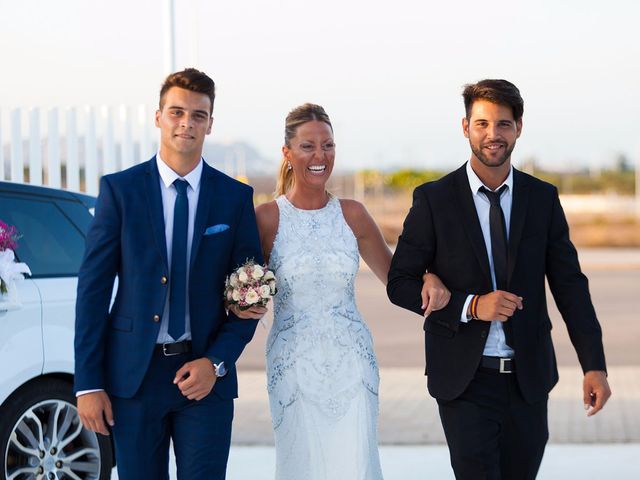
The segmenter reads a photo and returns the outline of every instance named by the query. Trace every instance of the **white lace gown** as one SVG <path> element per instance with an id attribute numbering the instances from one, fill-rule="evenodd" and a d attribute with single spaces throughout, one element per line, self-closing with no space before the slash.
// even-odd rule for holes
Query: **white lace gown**
<path id="1" fill-rule="evenodd" d="M 354 283 L 359 264 L 359 252 L 356 238 L 344 219 L 339 200 L 333 196 L 324 208 L 317 210 L 298 210 L 283 195 L 276 199 L 280 211 L 279 226 L 270 257 L 270 265 L 278 280 L 278 292 L 274 300 L 274 322 L 267 341 L 267 378 L 276 449 L 276 480 L 382 480 L 377 443 L 378 394 L 379 374 L 371 334 L 356 307 L 354 292 Z"/>

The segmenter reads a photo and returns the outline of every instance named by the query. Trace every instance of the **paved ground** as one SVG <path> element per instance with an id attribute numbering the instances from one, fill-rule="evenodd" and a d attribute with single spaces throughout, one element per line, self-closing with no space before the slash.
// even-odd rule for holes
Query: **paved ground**
<path id="1" fill-rule="evenodd" d="M 640 452 L 640 444 L 619 446 L 605 445 L 552 445 L 547 448 L 538 477 L 542 480 L 565 480 L 573 478 L 584 480 L 636 480 L 640 478 L 640 463 L 638 459 Z M 380 449 L 382 467 L 385 480 L 446 480 L 454 478 L 449 462 L 447 446 L 417 446 L 397 447 L 387 446 Z M 231 452 L 228 470 L 228 480 L 273 480 L 275 465 L 273 448 L 263 447 L 234 447 Z"/>
<path id="2" fill-rule="evenodd" d="M 542 480 L 565 480 L 574 478 L 582 480 L 637 480 L 640 476 L 640 463 L 637 459 L 640 454 L 640 444 L 616 445 L 551 445 L 547 447 L 538 477 Z M 385 480 L 449 480 L 454 478 L 449 463 L 447 446 L 383 446 L 380 450 L 381 462 Z M 263 446 L 232 446 L 227 473 L 227 480 L 273 480 L 275 468 L 275 453 L 273 447 Z M 172 480 L 176 478 L 174 462 L 170 468 Z M 118 480 L 115 469 L 111 480 Z"/>
<path id="3" fill-rule="evenodd" d="M 550 443 L 566 444 L 595 443 L 640 443 L 640 368 L 636 366 L 613 366 L 609 371 L 610 382 L 614 395 L 603 411 L 593 417 L 587 418 L 582 406 L 581 380 L 582 376 L 580 369 L 575 367 L 561 367 L 559 383 L 550 395 L 549 408 Z M 381 373 L 379 433 L 379 443 L 385 445 L 442 445 L 445 441 L 438 414 L 436 402 L 427 394 L 423 372 L 420 368 L 382 368 Z M 240 374 L 240 397 L 236 403 L 233 438 L 234 445 L 272 445 L 273 441 L 264 372 L 259 371 L 247 371 Z"/>

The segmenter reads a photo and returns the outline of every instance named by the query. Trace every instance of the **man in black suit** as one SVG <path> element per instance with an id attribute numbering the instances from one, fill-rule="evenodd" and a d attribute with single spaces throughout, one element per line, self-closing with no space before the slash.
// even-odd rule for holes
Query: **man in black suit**
<path id="1" fill-rule="evenodd" d="M 548 437 L 547 414 L 548 394 L 558 379 L 545 296 L 545 276 L 564 320 L 584 373 L 583 394 L 587 416 L 599 412 L 611 394 L 607 380 L 601 329 L 591 301 L 586 277 L 581 272 L 576 251 L 570 240 L 568 227 L 555 187 L 511 167 L 510 156 L 522 128 L 523 101 L 516 86 L 505 80 L 486 80 L 467 86 L 463 92 L 466 114 L 461 123 L 472 152 L 469 162 L 440 180 L 417 187 L 392 261 L 387 289 L 391 302 L 422 315 L 424 310 L 421 300 L 422 275 L 427 271 L 437 274 L 452 292 L 448 306 L 429 314 L 424 323 L 429 394 L 436 397 L 456 479 L 532 479 L 536 476 Z"/>

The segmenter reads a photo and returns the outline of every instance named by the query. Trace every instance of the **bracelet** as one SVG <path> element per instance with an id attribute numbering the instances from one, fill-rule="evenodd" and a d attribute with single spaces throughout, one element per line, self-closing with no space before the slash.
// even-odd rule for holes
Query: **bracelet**
<path id="1" fill-rule="evenodd" d="M 474 296 L 471 301 L 470 306 L 470 311 L 472 319 L 477 320 L 479 319 L 477 312 L 477 307 L 480 296 L 481 295 L 474 295 Z"/>

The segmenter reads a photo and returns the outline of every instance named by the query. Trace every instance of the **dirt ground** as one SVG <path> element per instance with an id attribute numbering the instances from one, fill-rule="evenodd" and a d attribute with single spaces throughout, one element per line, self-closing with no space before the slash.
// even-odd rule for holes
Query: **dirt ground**
<path id="1" fill-rule="evenodd" d="M 570 232 L 572 240 L 577 247 L 640 247 L 640 220 L 629 214 L 614 214 L 605 215 L 601 213 L 573 213 L 569 211 L 566 215 L 570 226 Z M 402 224 L 411 204 L 411 200 L 407 195 L 393 199 L 385 199 L 382 203 L 367 199 L 365 204 L 381 229 L 386 241 L 390 244 L 395 244 L 402 230 Z"/>

